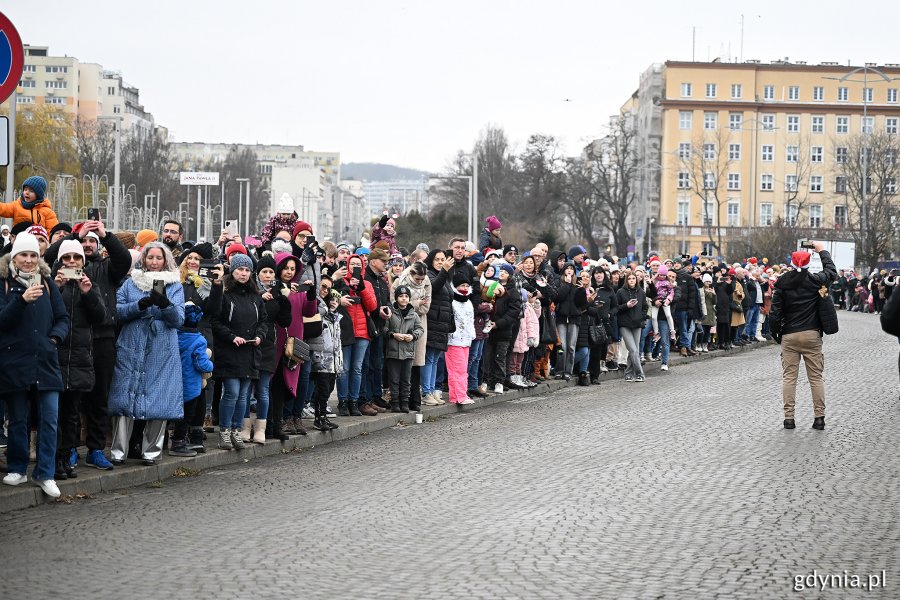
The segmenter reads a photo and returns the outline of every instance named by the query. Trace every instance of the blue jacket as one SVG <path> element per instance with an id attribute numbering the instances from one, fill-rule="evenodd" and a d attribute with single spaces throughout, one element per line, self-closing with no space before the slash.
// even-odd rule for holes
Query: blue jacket
<path id="1" fill-rule="evenodd" d="M 177 332 L 181 362 L 182 381 L 184 402 L 187 402 L 199 396 L 202 389 L 202 373 L 213 373 L 214 365 L 207 355 L 207 344 L 203 335 L 197 330 L 190 331 L 182 329 Z"/>
<path id="2" fill-rule="evenodd" d="M 63 391 L 63 384 L 58 357 L 57 347 L 51 340 L 51 336 L 59 343 L 68 336 L 70 320 L 61 295 L 54 281 L 49 278 L 51 272 L 45 262 L 40 261 L 38 269 L 42 276 L 45 293 L 33 302 L 27 303 L 23 300 L 24 286 L 11 276 L 10 255 L 0 257 L 0 394 L 27 390 L 34 384 L 39 391 Z"/>
<path id="3" fill-rule="evenodd" d="M 136 269 L 117 292 L 117 316 L 122 328 L 118 337 L 115 374 L 109 395 L 109 415 L 114 416 L 126 416 L 143 420 L 183 419 L 183 393 L 179 347 L 177 331 L 184 321 L 183 289 L 176 272 L 145 273 Z M 138 306 L 138 301 L 149 294 L 153 284 L 153 277 L 167 281 L 166 294 L 171 303 L 165 310 L 152 306 L 142 311 Z"/>

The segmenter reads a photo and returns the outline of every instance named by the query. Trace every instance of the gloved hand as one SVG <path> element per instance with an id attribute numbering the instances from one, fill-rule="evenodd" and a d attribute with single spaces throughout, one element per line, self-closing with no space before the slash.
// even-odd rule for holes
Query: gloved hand
<path id="1" fill-rule="evenodd" d="M 378 223 L 379 227 L 382 229 L 385 227 L 388 221 L 388 215 L 383 215 L 380 219 Z"/>
<path id="2" fill-rule="evenodd" d="M 138 302 L 138 308 L 143 311 L 149 308 L 153 303 L 151 296 L 147 296 L 142 298 Z"/>
<path id="3" fill-rule="evenodd" d="M 531 348 L 536 348 L 538 344 L 536 338 L 527 338 L 527 346 Z"/>
<path id="4" fill-rule="evenodd" d="M 157 306 L 162 309 L 166 308 L 171 305 L 171 303 L 166 295 L 158 293 L 157 291 L 153 290 L 150 295 L 150 297 L 152 304 Z"/>
<path id="5" fill-rule="evenodd" d="M 301 256 L 301 262 L 306 265 L 309 265 L 314 263 L 316 259 L 315 255 L 315 251 L 308 245 L 304 250 Z"/>

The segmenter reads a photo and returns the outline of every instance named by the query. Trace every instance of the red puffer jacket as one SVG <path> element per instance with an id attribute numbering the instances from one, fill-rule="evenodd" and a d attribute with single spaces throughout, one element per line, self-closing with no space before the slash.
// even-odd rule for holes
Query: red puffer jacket
<path id="1" fill-rule="evenodd" d="M 377 309 L 378 305 L 377 299 L 372 284 L 364 280 L 366 273 L 366 261 L 362 256 L 355 254 L 348 257 L 348 266 L 352 258 L 358 258 L 362 264 L 361 282 L 362 286 L 359 290 L 352 288 L 349 282 L 352 277 L 352 273 L 349 269 L 344 281 L 346 288 L 342 290 L 344 294 L 352 298 L 360 298 L 362 301 L 347 306 L 346 310 L 351 320 L 355 338 L 370 340 L 367 323 L 366 315 Z"/>

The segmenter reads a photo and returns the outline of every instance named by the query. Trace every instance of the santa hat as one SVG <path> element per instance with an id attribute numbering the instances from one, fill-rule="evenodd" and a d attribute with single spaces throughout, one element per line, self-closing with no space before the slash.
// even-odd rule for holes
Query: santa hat
<path id="1" fill-rule="evenodd" d="M 791 253 L 791 265 L 796 269 L 804 269 L 809 267 L 811 257 L 810 253 L 803 250 L 799 250 Z"/>

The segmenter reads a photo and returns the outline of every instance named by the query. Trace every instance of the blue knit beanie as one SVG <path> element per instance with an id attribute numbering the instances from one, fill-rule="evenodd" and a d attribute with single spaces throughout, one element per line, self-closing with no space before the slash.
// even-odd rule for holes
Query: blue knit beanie
<path id="1" fill-rule="evenodd" d="M 244 254 L 234 253 L 231 257 L 229 263 L 231 272 L 235 271 L 239 268 L 247 268 L 253 271 L 254 267 L 253 263 L 250 257 Z"/>
<path id="2" fill-rule="evenodd" d="M 500 269 L 501 269 L 507 272 L 510 277 L 511 277 L 515 274 L 515 270 L 513 266 L 507 263 L 504 262 L 499 265 Z"/>
<path id="3" fill-rule="evenodd" d="M 28 187 L 32 189 L 35 193 L 37 201 L 42 201 L 45 196 L 47 186 L 47 182 L 43 177 L 37 176 L 30 176 L 22 183 L 22 188 Z"/>

